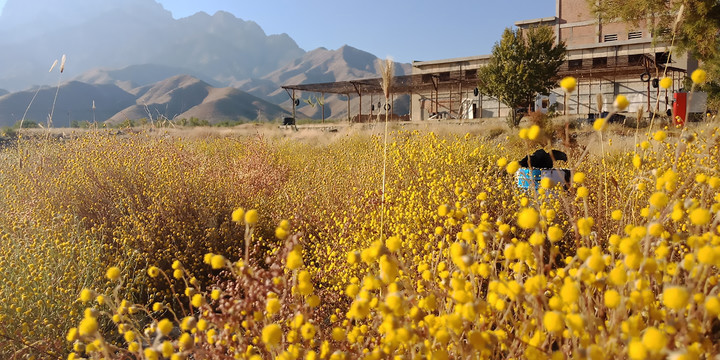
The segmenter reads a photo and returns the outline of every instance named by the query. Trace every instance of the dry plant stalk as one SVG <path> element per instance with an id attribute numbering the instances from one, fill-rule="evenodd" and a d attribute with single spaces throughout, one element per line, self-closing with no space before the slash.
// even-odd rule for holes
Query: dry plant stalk
<path id="1" fill-rule="evenodd" d="M 596 93 L 596 101 L 598 113 L 602 113 L 604 104 L 602 94 L 598 93 L 597 95 Z"/>

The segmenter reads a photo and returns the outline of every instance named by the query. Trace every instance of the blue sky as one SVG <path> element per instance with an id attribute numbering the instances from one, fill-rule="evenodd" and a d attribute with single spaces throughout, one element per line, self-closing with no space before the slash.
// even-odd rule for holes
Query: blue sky
<path id="1" fill-rule="evenodd" d="M 269 34 L 287 33 L 304 49 L 308 51 L 320 47 L 335 49 L 347 44 L 383 58 L 390 56 L 397 61 L 407 62 L 489 54 L 494 43 L 499 40 L 503 30 L 518 21 L 555 15 L 555 0 L 519 0 L 499 1 L 477 0 L 416 0 L 412 1 L 380 0 L 347 1 L 343 0 L 202 0 L 158 0 L 176 18 L 185 17 L 201 10 L 211 14 L 219 10 L 227 11 L 242 19 L 255 21 Z M 0 0 L 1 7 L 7 0 Z M 119 0 L 99 0 L 104 1 L 123 1 Z"/>

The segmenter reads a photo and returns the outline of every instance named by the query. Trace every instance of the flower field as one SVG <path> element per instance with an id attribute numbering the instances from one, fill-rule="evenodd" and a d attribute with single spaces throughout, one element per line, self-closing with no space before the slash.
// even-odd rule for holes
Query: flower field
<path id="1" fill-rule="evenodd" d="M 720 130 L 714 120 L 680 129 L 630 129 L 602 123 L 577 132 L 579 145 L 553 145 L 568 153 L 569 162 L 558 165 L 574 169 L 568 188 L 543 179 L 537 192 L 518 189 L 514 175 L 519 159 L 561 135 L 563 127 L 535 126 L 498 135 L 477 128 L 470 132 L 393 129 L 387 138 L 374 132 L 343 133 L 325 141 L 260 136 L 186 137 L 144 132 L 122 136 L 94 130 L 62 141 L 26 138 L 0 152 L 0 358 L 185 359 L 526 359 L 704 359 L 720 354 L 720 217 Z"/>

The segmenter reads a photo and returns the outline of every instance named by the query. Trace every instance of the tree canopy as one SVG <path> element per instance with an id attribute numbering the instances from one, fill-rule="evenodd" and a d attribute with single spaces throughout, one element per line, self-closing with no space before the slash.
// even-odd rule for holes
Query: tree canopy
<path id="1" fill-rule="evenodd" d="M 527 107 L 537 93 L 548 94 L 551 89 L 557 87 L 557 73 L 565 59 L 566 51 L 565 43 L 555 44 L 555 36 L 553 30 L 549 27 L 534 27 L 536 28 L 514 30 L 506 28 L 500 41 L 494 45 L 489 63 L 478 71 L 479 88 L 482 92 L 498 98 L 503 103 L 512 109 L 512 125 L 517 126 L 520 120 L 517 111 L 519 107 Z"/>

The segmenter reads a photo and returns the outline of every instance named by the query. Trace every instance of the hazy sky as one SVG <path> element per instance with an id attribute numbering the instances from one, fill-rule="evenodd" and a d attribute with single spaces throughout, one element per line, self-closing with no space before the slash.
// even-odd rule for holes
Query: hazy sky
<path id="1" fill-rule="evenodd" d="M 477 0 L 414 0 L 410 1 L 388 0 L 304 0 L 158 0 L 176 18 L 185 17 L 201 10 L 211 14 L 219 10 L 227 11 L 242 19 L 255 21 L 269 34 L 287 33 L 306 51 L 321 47 L 335 49 L 347 44 L 383 58 L 389 56 L 398 61 L 428 60 L 489 54 L 494 43 L 499 40 L 504 28 L 512 26 L 516 21 L 551 16 L 555 15 L 555 0 L 517 0 L 499 1 Z M 0 0 L 1 7 L 7 0 Z M 123 1 L 119 0 L 98 0 L 103 1 Z"/>

